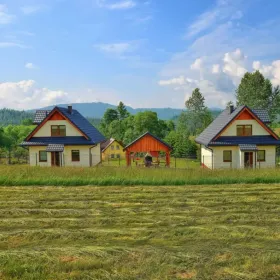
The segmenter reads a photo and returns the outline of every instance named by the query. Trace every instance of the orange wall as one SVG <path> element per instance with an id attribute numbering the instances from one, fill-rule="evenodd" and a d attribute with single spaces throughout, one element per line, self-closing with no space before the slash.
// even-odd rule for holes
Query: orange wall
<path id="1" fill-rule="evenodd" d="M 140 139 L 129 147 L 128 146 L 127 151 L 132 152 L 142 152 L 159 151 L 163 151 L 168 152 L 170 149 L 159 141 L 149 135 L 146 135 Z"/>

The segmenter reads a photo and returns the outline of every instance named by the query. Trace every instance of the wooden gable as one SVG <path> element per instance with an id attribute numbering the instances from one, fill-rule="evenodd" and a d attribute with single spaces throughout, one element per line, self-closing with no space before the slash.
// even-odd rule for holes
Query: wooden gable
<path id="1" fill-rule="evenodd" d="M 233 119 L 225 126 L 222 130 L 213 140 L 215 140 L 222 135 L 225 130 L 236 120 L 254 120 L 258 122 L 268 133 L 276 139 L 278 140 L 279 139 L 277 135 L 265 124 L 250 110 L 246 107 L 244 107 L 244 109 Z"/>
<path id="2" fill-rule="evenodd" d="M 63 115 L 58 112 L 56 112 L 47 120 L 66 120 L 66 119 Z"/>
<path id="3" fill-rule="evenodd" d="M 242 112 L 241 113 L 235 120 L 252 120 L 256 119 L 247 111 L 249 110 L 246 110 Z"/>
<path id="4" fill-rule="evenodd" d="M 137 140 L 125 149 L 130 152 L 147 152 L 160 151 L 167 152 L 171 150 L 172 149 L 160 141 L 149 134 L 147 134 Z"/>

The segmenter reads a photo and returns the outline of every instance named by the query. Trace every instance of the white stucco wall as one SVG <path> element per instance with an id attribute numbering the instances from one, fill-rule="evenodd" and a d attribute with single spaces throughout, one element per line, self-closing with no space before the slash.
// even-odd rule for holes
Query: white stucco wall
<path id="1" fill-rule="evenodd" d="M 49 120 L 51 121 L 47 121 L 45 125 L 38 130 L 33 137 L 47 137 L 51 136 L 51 126 L 54 125 L 65 125 L 66 127 L 66 136 L 82 136 L 81 132 L 74 126 L 72 124 L 65 120 Z"/>
<path id="2" fill-rule="evenodd" d="M 72 166 L 85 167 L 89 167 L 90 165 L 90 156 L 92 159 L 92 166 L 94 166 L 100 163 L 101 155 L 100 148 L 100 144 L 98 144 L 98 145 L 90 150 L 91 146 L 65 146 L 64 151 L 64 162 L 65 166 Z M 78 162 L 72 162 L 71 153 L 72 150 L 79 150 L 80 152 L 80 161 Z"/>
<path id="3" fill-rule="evenodd" d="M 201 162 L 207 167 L 211 169 L 212 169 L 212 151 L 204 146 L 203 144 L 201 147 Z"/>
<path id="4" fill-rule="evenodd" d="M 45 167 L 47 166 L 51 166 L 51 153 L 47 153 L 47 162 L 39 162 L 39 151 L 44 151 L 46 150 L 46 146 L 33 146 L 29 147 L 29 157 L 30 165 L 33 166 L 41 166 Z"/>
<path id="5" fill-rule="evenodd" d="M 266 158 L 265 162 L 257 162 L 256 167 L 257 168 L 268 168 L 275 167 L 276 161 L 276 147 L 274 146 L 258 146 L 258 150 L 265 150 Z"/>
<path id="6" fill-rule="evenodd" d="M 100 163 L 101 159 L 100 143 L 96 147 L 94 147 L 90 150 L 91 146 L 93 145 L 83 146 L 66 146 L 64 147 L 64 151 L 62 154 L 62 165 L 65 166 L 89 167 L 90 167 L 90 156 L 92 159 L 92 166 L 94 166 Z M 30 165 L 33 166 L 43 166 L 41 167 L 51 166 L 51 154 L 49 151 L 47 154 L 47 162 L 39 162 L 39 151 L 44 151 L 46 150 L 46 146 L 38 146 L 34 147 L 29 147 Z M 72 158 L 71 153 L 72 150 L 79 150 L 80 152 L 80 161 L 78 162 L 72 162 Z"/>
<path id="7" fill-rule="evenodd" d="M 220 135 L 223 136 L 236 136 L 237 134 L 237 125 L 252 125 L 252 135 L 271 135 L 255 120 L 236 120 Z"/>
<path id="8" fill-rule="evenodd" d="M 239 147 L 235 146 L 224 146 L 220 147 L 213 147 L 214 156 L 213 160 L 215 169 L 226 168 L 239 168 L 240 162 Z M 223 162 L 223 151 L 232 151 L 232 162 Z"/>
<path id="9" fill-rule="evenodd" d="M 238 146 L 225 146 L 221 147 L 212 147 L 213 149 L 213 164 L 214 169 L 229 168 L 244 168 L 244 152 L 241 152 Z M 254 151 L 253 153 L 253 168 L 268 168 L 275 167 L 276 161 L 276 147 L 274 146 L 257 146 L 258 150 L 265 150 L 265 162 L 260 162 L 256 161 L 256 156 Z M 232 152 L 232 162 L 223 162 L 223 151 L 225 150 L 231 150 Z"/>

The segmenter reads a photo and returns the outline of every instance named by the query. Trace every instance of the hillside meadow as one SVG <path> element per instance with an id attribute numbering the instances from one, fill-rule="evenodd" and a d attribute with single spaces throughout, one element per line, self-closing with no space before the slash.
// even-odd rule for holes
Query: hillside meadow
<path id="1" fill-rule="evenodd" d="M 243 184 L 248 183 L 252 184 L 267 183 L 280 183 L 280 175 L 279 168 L 263 169 L 238 169 L 211 170 L 200 168 L 179 169 L 165 168 L 138 168 L 112 167 L 78 168 L 65 167 L 61 168 L 35 167 L 13 165 L 15 166 L 0 166 L 0 185 L 5 186 L 84 186 L 88 185 L 105 186 L 119 186 L 142 185 L 152 186 L 175 185 L 192 185 L 215 184 Z"/>
<path id="2" fill-rule="evenodd" d="M 157 279 L 186 279 L 215 280 L 260 279 L 273 280 L 280 279 L 280 185 L 245 185 L 172 186 L 121 186 L 101 187 L 95 186 L 73 187 L 0 187 L 0 280 L 49 280 L 58 279 L 63 280 L 108 279 L 112 280 Z"/>

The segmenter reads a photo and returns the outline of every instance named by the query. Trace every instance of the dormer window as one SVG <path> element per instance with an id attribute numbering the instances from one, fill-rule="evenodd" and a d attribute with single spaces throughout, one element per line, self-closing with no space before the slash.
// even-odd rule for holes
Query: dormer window
<path id="1" fill-rule="evenodd" d="M 237 125 L 237 136 L 252 136 L 252 125 Z"/>
<path id="2" fill-rule="evenodd" d="M 62 137 L 66 136 L 66 126 L 64 125 L 52 125 L 51 128 L 51 136 L 58 136 Z"/>

